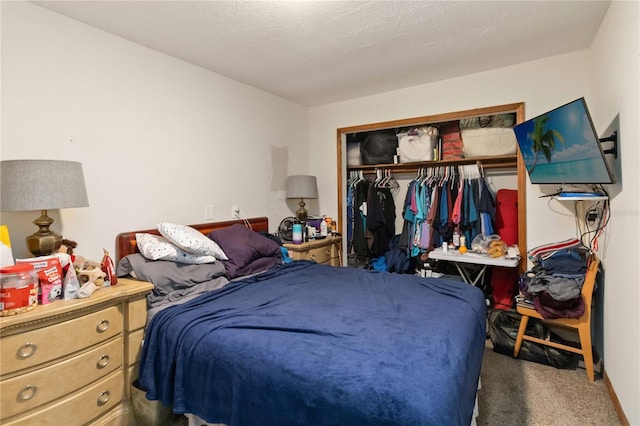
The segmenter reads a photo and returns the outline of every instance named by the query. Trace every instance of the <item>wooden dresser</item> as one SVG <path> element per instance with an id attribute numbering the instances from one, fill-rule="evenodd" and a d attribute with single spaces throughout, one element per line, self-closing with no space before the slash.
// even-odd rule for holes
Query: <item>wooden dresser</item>
<path id="1" fill-rule="evenodd" d="M 341 237 L 329 236 L 323 239 L 313 240 L 300 244 L 287 243 L 283 245 L 288 251 L 291 258 L 295 260 L 311 260 L 323 264 L 327 264 L 333 266 L 341 266 L 340 255 L 340 248 Z"/>
<path id="2" fill-rule="evenodd" d="M 130 384 L 137 376 L 137 367 L 147 312 L 146 296 L 154 286 L 148 283 L 127 279 L 119 279 L 116 286 L 98 289 L 89 298 L 55 302 L 37 307 L 26 313 L 0 318 L 0 425 L 79 425 L 83 424 L 104 425 L 128 425 L 135 424 L 130 402 Z"/>

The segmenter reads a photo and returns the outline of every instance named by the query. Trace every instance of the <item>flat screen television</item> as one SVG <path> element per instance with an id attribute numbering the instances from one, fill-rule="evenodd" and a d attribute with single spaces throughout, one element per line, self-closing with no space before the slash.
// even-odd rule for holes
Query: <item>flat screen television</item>
<path id="1" fill-rule="evenodd" d="M 613 184 L 613 177 L 607 163 L 584 98 L 580 98 L 543 114 L 514 126 L 517 142 L 532 184 Z"/>

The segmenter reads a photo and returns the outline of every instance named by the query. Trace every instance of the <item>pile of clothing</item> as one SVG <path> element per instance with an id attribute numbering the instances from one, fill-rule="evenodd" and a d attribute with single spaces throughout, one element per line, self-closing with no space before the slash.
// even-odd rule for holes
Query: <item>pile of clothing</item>
<path id="1" fill-rule="evenodd" d="M 521 277 L 520 284 L 520 295 L 517 299 L 518 303 L 530 303 L 545 319 L 562 318 L 577 318 L 583 315 L 585 308 L 585 303 L 582 297 L 581 292 L 587 270 L 589 251 L 577 238 L 537 247 L 529 251 L 528 255 L 534 266 Z"/>

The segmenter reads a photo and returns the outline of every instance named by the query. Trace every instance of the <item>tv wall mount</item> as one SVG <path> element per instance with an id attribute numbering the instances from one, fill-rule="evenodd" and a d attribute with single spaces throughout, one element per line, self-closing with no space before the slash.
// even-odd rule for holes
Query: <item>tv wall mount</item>
<path id="1" fill-rule="evenodd" d="M 617 131 L 614 131 L 612 135 L 608 137 L 598 139 L 601 144 L 605 142 L 612 142 L 613 146 L 610 148 L 603 151 L 604 154 L 613 154 L 615 160 L 616 159 L 617 159 L 618 154 L 617 145 L 618 140 L 617 135 Z"/>

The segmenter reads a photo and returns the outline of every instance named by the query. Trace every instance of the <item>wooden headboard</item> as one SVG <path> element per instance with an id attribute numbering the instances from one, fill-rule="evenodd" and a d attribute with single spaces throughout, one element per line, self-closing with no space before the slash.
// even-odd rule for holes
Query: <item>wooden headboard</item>
<path id="1" fill-rule="evenodd" d="M 268 217 L 260 217 L 242 220 L 232 220 L 228 221 L 199 224 L 189 226 L 199 231 L 205 235 L 212 231 L 228 227 L 234 224 L 250 224 L 252 229 L 257 232 L 269 232 Z M 144 230 L 139 230 L 121 233 L 116 236 L 116 264 L 125 256 L 139 252 L 137 247 L 135 233 L 146 233 L 160 235 L 158 229 L 148 229 Z"/>

